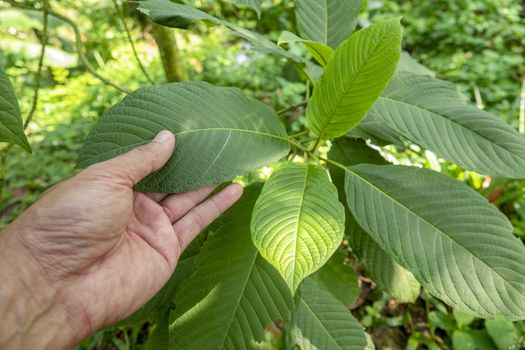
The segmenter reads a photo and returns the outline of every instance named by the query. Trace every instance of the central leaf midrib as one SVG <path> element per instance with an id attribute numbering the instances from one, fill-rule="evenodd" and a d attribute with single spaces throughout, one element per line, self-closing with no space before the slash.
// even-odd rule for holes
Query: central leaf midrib
<path id="1" fill-rule="evenodd" d="M 295 232 L 294 252 L 293 253 L 294 259 L 292 260 L 293 264 L 292 273 L 293 273 L 292 278 L 292 289 L 295 289 L 296 275 L 296 270 L 295 272 L 297 255 L 297 250 L 299 231 L 303 209 L 306 192 L 308 177 L 309 169 L 309 165 L 306 165 L 303 187 L 301 201 L 299 206 L 299 210 L 297 216 L 297 224 Z"/>
<path id="2" fill-rule="evenodd" d="M 345 167 L 349 173 L 353 174 L 367 184 L 372 188 L 389 199 L 417 217 L 430 226 L 434 228 L 445 237 L 453 241 L 456 245 L 460 247 L 469 253 L 473 257 L 487 267 L 505 283 L 505 284 L 510 286 L 513 290 L 519 294 L 522 294 L 513 285 L 500 275 L 500 273 L 492 268 L 489 264 L 479 257 L 471 252 L 468 248 L 461 244 L 451 236 L 446 234 L 446 233 L 436 226 L 427 221 L 426 219 L 389 195 L 381 189 L 370 182 L 365 178 Z"/>

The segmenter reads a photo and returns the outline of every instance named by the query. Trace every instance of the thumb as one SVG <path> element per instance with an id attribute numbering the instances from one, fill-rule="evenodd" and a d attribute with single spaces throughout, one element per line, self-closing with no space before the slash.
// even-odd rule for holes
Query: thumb
<path id="1" fill-rule="evenodd" d="M 148 175 L 160 169 L 170 158 L 173 152 L 175 144 L 175 136 L 169 131 L 164 130 L 158 133 L 150 143 L 140 146 L 124 154 L 99 164 L 113 175 L 120 179 L 128 181 L 130 186 L 135 185 Z"/>

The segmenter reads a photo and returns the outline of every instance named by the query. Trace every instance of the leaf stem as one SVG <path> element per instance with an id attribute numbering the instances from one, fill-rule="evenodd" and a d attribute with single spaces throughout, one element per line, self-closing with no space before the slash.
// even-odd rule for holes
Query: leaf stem
<path id="1" fill-rule="evenodd" d="M 301 136 L 308 134 L 309 130 L 304 130 L 295 134 L 290 135 L 290 137 L 294 138 L 294 139 Z"/>
<path id="2" fill-rule="evenodd" d="M 116 11 L 125 30 L 127 38 L 129 42 L 133 52 L 136 61 L 137 61 L 138 65 L 144 76 L 148 81 L 150 84 L 154 85 L 153 81 L 147 72 L 144 66 L 141 61 L 135 46 L 129 29 L 124 15 L 120 7 L 117 2 L 117 0 L 112 0 L 113 3 Z"/>
<path id="3" fill-rule="evenodd" d="M 28 126 L 30 122 L 31 122 L 37 107 L 39 96 L 39 91 L 41 83 L 41 79 L 46 48 L 48 41 L 48 28 L 49 0 L 43 0 L 43 5 L 42 9 L 43 13 L 43 28 L 41 42 L 41 50 L 39 59 L 37 72 L 35 76 L 34 91 L 32 105 L 24 124 L 24 131 Z"/>

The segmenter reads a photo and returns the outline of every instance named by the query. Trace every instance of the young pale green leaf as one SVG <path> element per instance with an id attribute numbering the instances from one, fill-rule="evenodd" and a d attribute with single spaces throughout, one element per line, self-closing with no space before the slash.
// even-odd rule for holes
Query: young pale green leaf
<path id="1" fill-rule="evenodd" d="M 309 277 L 322 289 L 325 290 L 331 294 L 343 304 L 349 306 L 353 304 L 359 295 L 360 291 L 358 284 L 358 277 L 356 271 L 349 266 L 345 264 L 345 260 L 348 255 L 347 251 L 339 248 L 330 259 L 316 272 Z"/>
<path id="2" fill-rule="evenodd" d="M 307 40 L 301 38 L 293 33 L 286 31 L 284 31 L 281 35 L 278 41 L 279 46 L 286 44 L 297 42 L 302 43 L 306 48 L 312 56 L 322 67 L 326 67 L 330 59 L 334 55 L 334 50 L 330 47 L 315 41 Z"/>
<path id="3" fill-rule="evenodd" d="M 177 143 L 175 152 L 166 165 L 160 170 L 146 178 L 135 187 L 139 190 L 153 192 L 181 192 L 211 184 L 221 183 L 277 160 L 286 155 L 289 150 L 286 132 L 274 111 L 263 103 L 246 97 L 236 88 L 219 88 L 203 82 L 184 82 L 144 88 L 129 95 L 103 115 L 88 136 L 78 159 L 78 167 L 84 167 L 111 158 L 150 141 L 160 131 L 166 129 L 175 133 Z"/>
<path id="4" fill-rule="evenodd" d="M 251 186 L 246 188 L 243 197 L 216 223 L 212 225 L 208 239 L 199 256 L 197 272 L 181 286 L 181 290 L 176 297 L 175 321 L 170 325 L 170 339 L 175 349 L 251 349 L 254 343 L 264 339 L 264 329 L 273 320 L 279 318 L 283 319 L 288 317 L 289 310 L 293 305 L 292 296 L 285 283 L 276 270 L 261 257 L 251 241 L 249 232 L 251 213 L 256 200 L 260 193 L 261 186 Z"/>
<path id="5" fill-rule="evenodd" d="M 490 114 L 468 104 L 453 84 L 424 75 L 406 73 L 398 73 L 370 111 L 370 115 L 376 119 L 384 121 L 389 127 L 406 138 L 467 169 L 483 174 L 513 178 L 525 178 L 525 137 L 517 133 L 514 129 Z"/>
<path id="6" fill-rule="evenodd" d="M 355 33 L 345 42 L 337 48 L 315 88 L 307 110 L 307 119 L 310 129 L 323 140 L 344 135 L 361 121 L 389 82 L 396 68 L 400 55 L 401 31 L 399 19 L 394 19 L 376 23 Z"/>
<path id="7" fill-rule="evenodd" d="M 478 317 L 489 318 L 502 314 L 513 320 L 525 319 L 525 245 L 512 234 L 513 229 L 508 219 L 482 196 L 467 186 L 444 175 L 425 169 L 392 165 L 384 166 L 363 164 L 347 168 L 345 185 L 348 205 L 358 223 L 373 237 L 375 241 L 401 265 L 409 270 L 428 292 L 461 311 Z"/>
<path id="8" fill-rule="evenodd" d="M 189 24 L 195 21 L 202 20 L 210 21 L 218 25 L 222 25 L 227 27 L 239 36 L 249 41 L 261 51 L 287 58 L 295 62 L 302 62 L 304 63 L 302 59 L 284 50 L 277 45 L 256 32 L 245 29 L 234 24 L 217 18 L 197 9 L 181 4 L 174 3 L 169 0 L 147 0 L 140 2 L 137 8 L 139 10 L 151 18 L 155 22 L 165 26 L 177 28 L 188 28 Z M 252 2 L 256 0 L 244 0 Z"/>
<path id="9" fill-rule="evenodd" d="M 338 200 L 337 191 L 334 185 L 330 182 L 327 172 L 317 165 L 300 163 L 286 163 L 279 166 L 266 183 L 254 209 L 251 225 L 252 240 L 263 257 L 278 269 L 294 294 L 302 280 L 317 270 L 330 258 L 342 241 L 344 226 L 344 207 Z"/>
<path id="10" fill-rule="evenodd" d="M 31 152 L 31 147 L 24 132 L 21 113 L 13 87 L 7 75 L 0 65 L 0 142 L 8 142 L 19 146 L 28 152 Z"/>
<path id="11" fill-rule="evenodd" d="M 290 334 L 293 344 L 298 346 L 303 350 L 323 350 L 327 349 L 334 350 L 363 350 L 367 345 L 367 340 L 363 328 L 344 305 L 328 292 L 318 287 L 315 282 L 309 278 L 301 285 L 301 293 L 298 301 L 291 315 L 290 330 Z"/>
<path id="12" fill-rule="evenodd" d="M 342 42 L 348 38 L 354 29 L 357 23 L 360 10 L 363 0 L 297 0 L 296 5 L 296 13 L 298 29 L 301 36 L 306 39 L 330 46 L 335 49 Z"/>
<path id="13" fill-rule="evenodd" d="M 410 272 L 401 266 L 389 255 L 358 225 L 346 206 L 345 235 L 353 252 L 363 264 L 367 272 L 378 286 L 400 301 L 405 302 L 413 302 L 419 297 L 420 285 Z M 364 141 L 350 138 L 340 138 L 333 141 L 332 147 L 328 155 L 330 159 L 346 166 L 364 163 L 382 165 L 388 164 L 384 158 L 375 150 L 367 146 Z M 340 201 L 346 203 L 346 196 L 344 192 L 344 185 L 345 171 L 337 167 L 331 166 L 330 171 L 331 177 L 338 190 Z"/>

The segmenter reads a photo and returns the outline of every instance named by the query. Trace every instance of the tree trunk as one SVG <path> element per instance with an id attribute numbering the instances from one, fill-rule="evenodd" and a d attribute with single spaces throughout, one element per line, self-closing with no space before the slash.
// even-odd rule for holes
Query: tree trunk
<path id="1" fill-rule="evenodd" d="M 177 44 L 175 34 L 172 28 L 165 27 L 152 22 L 152 33 L 156 42 L 164 69 L 166 80 L 169 82 L 178 82 L 187 80 L 187 75 L 181 63 L 180 54 Z"/>

